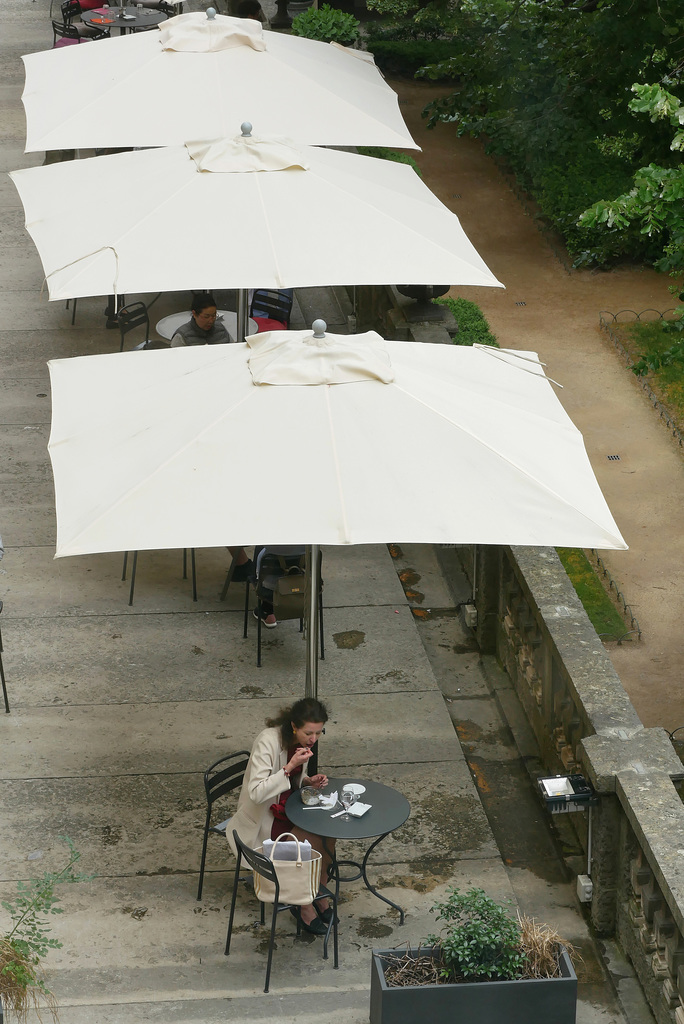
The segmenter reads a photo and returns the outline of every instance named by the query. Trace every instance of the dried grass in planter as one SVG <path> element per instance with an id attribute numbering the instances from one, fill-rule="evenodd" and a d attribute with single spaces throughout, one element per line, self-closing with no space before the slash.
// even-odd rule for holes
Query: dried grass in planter
<path id="1" fill-rule="evenodd" d="M 552 978 L 561 976 L 559 956 L 561 950 L 565 948 L 572 961 L 582 960 L 574 946 L 562 939 L 558 932 L 545 924 L 539 924 L 532 918 L 518 913 L 518 922 L 521 934 L 520 945 L 526 959 L 525 978 Z"/>
<path id="2" fill-rule="evenodd" d="M 446 983 L 446 978 L 441 976 L 441 962 L 428 955 L 413 956 L 409 946 L 405 953 L 387 954 L 382 957 L 386 966 L 385 971 L 385 982 L 390 987 L 396 987 L 417 986 Z"/>

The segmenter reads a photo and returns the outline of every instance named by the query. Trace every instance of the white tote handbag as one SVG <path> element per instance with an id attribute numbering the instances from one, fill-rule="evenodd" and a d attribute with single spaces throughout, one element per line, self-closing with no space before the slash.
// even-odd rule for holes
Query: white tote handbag
<path id="1" fill-rule="evenodd" d="M 264 849 L 268 842 L 257 850 L 271 860 L 278 878 L 280 902 L 301 906 L 311 903 L 318 892 L 321 878 L 322 856 L 319 852 L 312 850 L 308 842 L 302 843 L 291 833 L 285 833 L 273 842 L 269 849 Z M 275 884 L 254 870 L 253 877 L 255 896 L 264 903 L 273 903 L 275 899 Z M 292 841 L 283 842 L 286 838 Z"/>

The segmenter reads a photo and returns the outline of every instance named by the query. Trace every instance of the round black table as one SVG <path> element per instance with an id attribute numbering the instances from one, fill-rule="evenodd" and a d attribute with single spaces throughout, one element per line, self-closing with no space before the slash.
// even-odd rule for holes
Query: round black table
<path id="1" fill-rule="evenodd" d="M 332 858 L 331 873 L 335 878 L 337 894 L 340 881 L 352 881 L 362 878 L 366 888 L 378 898 L 396 909 L 400 915 L 400 923 L 404 924 L 404 913 L 403 909 L 383 895 L 370 883 L 367 874 L 367 864 L 371 853 L 384 838 L 402 825 L 410 816 L 410 804 L 403 795 L 391 787 L 361 778 L 329 778 L 329 784 L 323 792 L 340 792 L 345 784 L 357 782 L 365 786 L 365 792 L 357 797 L 359 802 L 371 804 L 371 808 L 360 818 L 352 817 L 346 822 L 341 815 L 337 816 L 340 809 L 307 808 L 302 803 L 300 790 L 296 790 L 289 797 L 286 806 L 286 812 L 292 824 L 322 838 L 326 850 Z M 330 851 L 324 840 L 355 840 L 374 838 L 360 863 L 349 861 L 338 861 L 334 851 Z M 340 865 L 351 866 L 357 869 L 357 873 L 350 876 L 340 876 Z"/>
<path id="2" fill-rule="evenodd" d="M 167 19 L 167 15 L 163 12 L 146 8 L 141 9 L 136 6 L 128 6 L 124 8 L 123 13 L 126 17 L 120 17 L 121 9 L 117 6 L 111 6 L 107 8 L 100 8 L 88 11 L 83 11 L 80 16 L 82 23 L 94 28 L 118 29 L 121 35 L 128 31 L 134 31 L 138 28 L 143 28 L 158 24 Z"/>

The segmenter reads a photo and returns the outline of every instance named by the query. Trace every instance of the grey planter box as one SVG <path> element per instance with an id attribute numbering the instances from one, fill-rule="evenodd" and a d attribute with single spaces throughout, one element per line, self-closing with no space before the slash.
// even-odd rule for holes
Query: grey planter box
<path id="1" fill-rule="evenodd" d="M 562 977 L 550 979 L 527 979 L 511 981 L 491 981 L 389 988 L 384 980 L 385 958 L 388 954 L 401 955 L 403 950 L 373 950 L 371 971 L 370 1024 L 415 1024 L 419 1021 L 427 1021 L 431 1024 L 452 1024 L 456 1021 L 498 1024 L 504 1020 L 507 1024 L 576 1024 L 577 978 L 568 954 L 564 950 L 561 955 Z M 430 947 L 410 952 L 415 957 L 432 953 Z"/>

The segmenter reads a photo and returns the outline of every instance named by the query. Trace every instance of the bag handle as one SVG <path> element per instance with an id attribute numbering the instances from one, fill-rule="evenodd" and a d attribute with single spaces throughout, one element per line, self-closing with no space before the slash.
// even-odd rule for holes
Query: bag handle
<path id="1" fill-rule="evenodd" d="M 300 842 L 294 834 L 286 832 L 281 834 L 273 843 L 269 859 L 274 862 L 277 844 L 286 837 L 289 837 L 297 843 L 297 852 L 296 867 L 301 868 L 303 864 L 301 854 Z"/>

